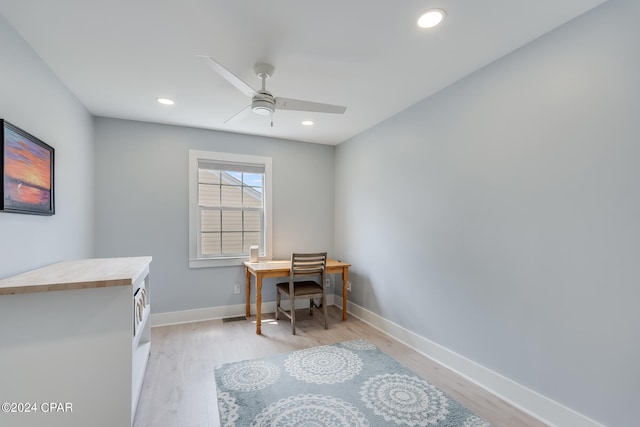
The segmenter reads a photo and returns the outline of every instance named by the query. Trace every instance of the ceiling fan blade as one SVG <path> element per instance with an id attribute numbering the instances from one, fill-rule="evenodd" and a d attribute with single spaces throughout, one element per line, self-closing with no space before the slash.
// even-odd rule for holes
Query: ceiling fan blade
<path id="1" fill-rule="evenodd" d="M 346 107 L 342 106 L 320 103 L 301 100 L 277 97 L 276 100 L 276 109 L 287 110 L 292 110 L 327 113 L 344 114 L 346 110 Z"/>
<path id="2" fill-rule="evenodd" d="M 238 89 L 247 96 L 252 97 L 256 95 L 257 93 L 253 88 L 219 63 L 212 58 L 208 56 L 204 55 L 196 55 L 199 57 L 204 59 L 207 63 L 210 68 Z"/>
<path id="3" fill-rule="evenodd" d="M 251 104 L 249 104 L 241 110 L 223 122 L 225 124 L 226 124 L 231 121 L 242 116 L 243 117 L 247 115 L 247 113 L 252 110 L 250 110 Z"/>

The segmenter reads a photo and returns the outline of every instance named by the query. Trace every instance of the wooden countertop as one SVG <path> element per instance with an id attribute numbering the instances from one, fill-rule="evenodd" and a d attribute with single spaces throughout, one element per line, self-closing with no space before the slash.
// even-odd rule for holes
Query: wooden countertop
<path id="1" fill-rule="evenodd" d="M 5 295 L 80 289 L 133 285 L 147 269 L 153 257 L 147 256 L 142 257 L 108 258 L 86 259 L 65 261 L 47 266 L 4 279 L 0 281 L 0 295 Z"/>

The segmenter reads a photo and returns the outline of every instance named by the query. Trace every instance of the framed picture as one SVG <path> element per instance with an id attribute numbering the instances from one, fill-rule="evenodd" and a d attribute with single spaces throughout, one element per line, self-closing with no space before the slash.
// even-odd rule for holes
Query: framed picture
<path id="1" fill-rule="evenodd" d="M 0 160 L 1 173 L 0 180 L 0 211 L 6 212 L 41 215 L 51 215 L 55 214 L 54 203 L 54 149 L 39 139 L 17 127 L 5 121 L 0 118 L 2 149 Z"/>

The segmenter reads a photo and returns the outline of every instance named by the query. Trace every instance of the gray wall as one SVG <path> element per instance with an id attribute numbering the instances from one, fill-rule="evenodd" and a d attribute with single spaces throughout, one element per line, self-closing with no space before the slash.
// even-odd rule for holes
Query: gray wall
<path id="1" fill-rule="evenodd" d="M 94 154 L 92 118 L 86 110 L 0 14 L 0 109 L 0 117 L 36 136 L 55 148 L 55 215 L 50 217 L 5 213 L 0 213 L 0 279 L 64 259 L 84 258 L 93 256 L 94 242 L 94 185 L 93 170 Z"/>
<path id="2" fill-rule="evenodd" d="M 237 153 L 272 157 L 273 177 L 273 250 L 275 258 L 288 258 L 291 251 L 333 250 L 333 211 L 334 147 L 190 128 L 103 118 L 95 120 L 96 142 L 96 253 L 102 257 L 152 255 L 153 313 L 244 304 L 244 294 L 233 295 L 233 283 L 244 283 L 244 269 L 239 267 L 188 269 L 188 149 Z M 274 286 L 265 286 L 264 301 L 275 301 Z"/>
<path id="3" fill-rule="evenodd" d="M 640 239 L 640 47 L 640 3 L 632 0 L 612 0 L 336 148 L 336 255 L 352 262 L 353 302 L 609 426 L 637 425 L 637 405 L 640 400 L 640 287 L 639 283 Z"/>

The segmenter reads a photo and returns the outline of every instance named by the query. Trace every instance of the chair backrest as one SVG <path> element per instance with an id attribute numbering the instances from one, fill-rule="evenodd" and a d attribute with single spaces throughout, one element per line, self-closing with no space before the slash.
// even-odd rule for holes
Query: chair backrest
<path id="1" fill-rule="evenodd" d="M 294 280 L 296 276 L 311 275 L 319 275 L 323 278 L 320 280 L 324 280 L 324 274 L 326 266 L 327 252 L 322 252 L 320 253 L 292 253 L 291 259 L 290 280 Z"/>

